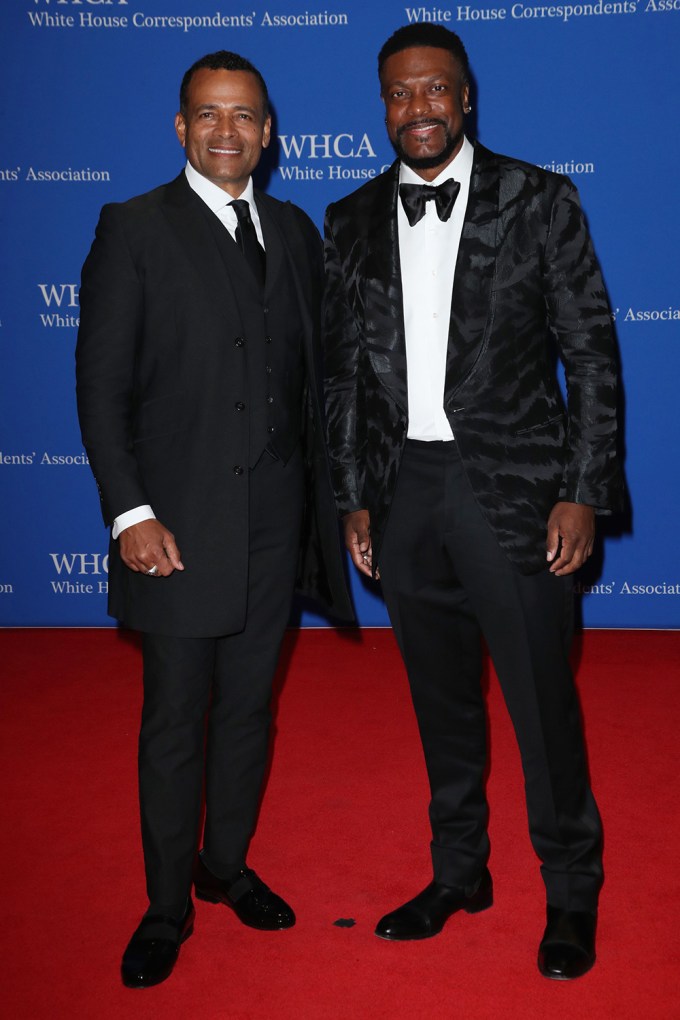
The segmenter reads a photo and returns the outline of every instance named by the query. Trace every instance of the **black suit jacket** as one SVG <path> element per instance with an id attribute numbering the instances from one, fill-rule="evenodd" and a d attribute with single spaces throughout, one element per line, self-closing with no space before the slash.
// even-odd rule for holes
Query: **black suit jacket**
<path id="1" fill-rule="evenodd" d="M 150 503 L 160 521 L 174 533 L 186 568 L 159 582 L 124 568 L 115 542 L 111 541 L 109 612 L 136 629 L 187 636 L 211 636 L 238 631 L 245 623 L 248 556 L 248 418 L 234 409 L 249 391 L 240 310 L 245 300 L 263 300 L 232 276 L 210 218 L 214 217 L 181 174 L 173 182 L 124 203 L 104 206 L 82 277 L 80 326 L 77 349 L 77 396 L 83 440 L 98 485 L 105 524 L 133 507 Z M 293 274 L 303 328 L 303 348 L 306 371 L 305 450 L 309 486 L 299 583 L 302 592 L 322 599 L 337 616 L 351 616 L 338 541 L 337 524 L 324 445 L 319 389 L 318 336 L 321 289 L 321 245 L 316 229 L 300 208 L 256 193 L 265 239 L 274 237 Z"/>
<path id="2" fill-rule="evenodd" d="M 575 188 L 567 178 L 494 153 L 476 144 L 469 197 L 454 279 L 446 373 L 444 406 L 478 504 L 508 557 L 525 574 L 545 567 L 546 522 L 552 506 L 559 498 L 611 511 L 620 505 L 622 485 L 616 453 L 616 357 L 605 291 Z M 397 227 L 398 165 L 329 208 L 326 219 L 327 298 L 325 316 L 325 377 L 329 439 L 335 492 L 340 514 L 364 507 L 370 510 L 374 565 L 378 565 L 380 545 L 398 472 L 408 424 L 406 357 Z M 564 363 L 569 394 L 567 409 L 563 405 L 552 359 L 553 340 Z"/>

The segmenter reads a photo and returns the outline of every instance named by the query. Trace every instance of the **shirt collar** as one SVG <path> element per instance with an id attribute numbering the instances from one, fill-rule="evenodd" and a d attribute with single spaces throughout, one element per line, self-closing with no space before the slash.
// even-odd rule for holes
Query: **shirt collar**
<path id="1" fill-rule="evenodd" d="M 412 169 L 402 162 L 400 163 L 399 178 L 399 183 L 418 184 L 428 184 L 433 187 L 437 186 L 449 179 L 452 178 L 462 183 L 469 180 L 472 171 L 474 147 L 464 135 L 462 147 L 454 158 L 440 173 L 434 180 L 427 182 Z"/>
<path id="2" fill-rule="evenodd" d="M 217 213 L 234 200 L 232 196 L 201 174 L 187 161 L 185 173 L 188 182 L 193 191 L 203 200 L 213 213 Z M 254 207 L 254 192 L 252 178 L 249 178 L 245 189 L 237 198 L 247 200 L 250 205 Z"/>

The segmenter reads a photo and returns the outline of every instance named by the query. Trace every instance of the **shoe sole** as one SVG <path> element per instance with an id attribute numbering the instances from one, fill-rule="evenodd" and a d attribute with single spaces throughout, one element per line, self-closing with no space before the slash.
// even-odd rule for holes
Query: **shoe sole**
<path id="1" fill-rule="evenodd" d="M 539 957 L 538 966 L 539 973 L 544 977 L 551 980 L 567 982 L 577 980 L 587 974 L 594 967 L 596 960 L 594 957 L 584 968 L 577 973 L 569 975 L 564 974 L 554 973 L 544 968 Z"/>
<path id="2" fill-rule="evenodd" d="M 459 908 L 453 911 L 440 927 L 435 930 L 422 934 L 404 937 L 390 935 L 379 933 L 376 928 L 374 933 L 377 937 L 387 941 L 415 941 L 422 940 L 433 937 L 441 933 L 446 924 L 454 915 L 462 910 L 469 914 L 474 914 L 482 912 L 490 908 L 493 904 L 493 886 L 479 891 L 471 896 L 468 901 Z"/>
<path id="3" fill-rule="evenodd" d="M 295 925 L 295 919 L 289 924 L 279 924 L 271 926 L 253 924 L 240 916 L 234 905 L 224 898 L 205 892 L 194 886 L 195 894 L 196 898 L 202 901 L 218 905 L 221 904 L 232 910 L 240 922 L 246 926 L 258 931 L 274 931 L 287 930 Z"/>

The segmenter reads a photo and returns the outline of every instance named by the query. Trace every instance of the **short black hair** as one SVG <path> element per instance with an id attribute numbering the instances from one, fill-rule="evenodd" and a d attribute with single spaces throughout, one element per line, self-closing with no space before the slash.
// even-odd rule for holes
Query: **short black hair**
<path id="1" fill-rule="evenodd" d="M 418 22 L 404 26 L 395 31 L 382 46 L 378 56 L 378 75 L 382 76 L 383 66 L 387 59 L 394 54 L 413 47 L 430 47 L 444 49 L 450 52 L 460 65 L 462 84 L 469 84 L 470 78 L 469 60 L 463 43 L 459 36 L 442 25 L 429 22 Z"/>
<path id="2" fill-rule="evenodd" d="M 182 79 L 179 94 L 180 113 L 185 116 L 187 108 L 189 85 L 194 74 L 201 69 L 237 71 L 245 71 L 251 73 L 256 77 L 262 94 L 264 115 L 267 116 L 269 112 L 269 99 L 267 87 L 263 77 L 254 65 L 245 58 L 231 51 L 221 50 L 206 55 L 195 62 L 185 73 Z"/>

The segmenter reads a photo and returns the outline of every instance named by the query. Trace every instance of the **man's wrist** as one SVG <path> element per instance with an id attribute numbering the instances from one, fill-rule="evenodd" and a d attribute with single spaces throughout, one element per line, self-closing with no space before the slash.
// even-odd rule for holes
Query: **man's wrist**
<path id="1" fill-rule="evenodd" d="M 146 520 L 155 519 L 155 515 L 150 505 L 142 505 L 125 512 L 114 519 L 112 527 L 112 536 L 114 540 L 118 538 L 121 532 L 134 525 Z"/>

